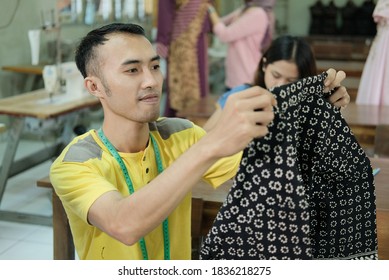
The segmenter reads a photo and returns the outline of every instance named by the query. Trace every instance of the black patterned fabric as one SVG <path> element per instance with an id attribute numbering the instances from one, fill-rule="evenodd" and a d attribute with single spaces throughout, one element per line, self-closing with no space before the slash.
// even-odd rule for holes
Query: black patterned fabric
<path id="1" fill-rule="evenodd" d="M 377 259 L 376 212 L 374 182 L 370 162 L 364 151 L 357 142 L 339 110 L 335 108 L 324 98 L 323 85 L 327 74 L 323 73 L 272 90 L 276 97 L 278 104 L 275 110 L 275 118 L 269 128 L 269 133 L 266 137 L 252 141 L 244 152 L 239 170 L 234 180 L 233 185 L 202 245 L 200 259 L 207 259 Z"/>

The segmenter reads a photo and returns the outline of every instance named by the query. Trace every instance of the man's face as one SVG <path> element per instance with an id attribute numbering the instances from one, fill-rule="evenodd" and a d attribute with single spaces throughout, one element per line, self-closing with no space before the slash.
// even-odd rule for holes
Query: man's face
<path id="1" fill-rule="evenodd" d="M 151 44 L 145 37 L 137 35 L 129 35 L 128 34 L 112 34 L 108 36 L 109 40 L 98 49 L 98 58 L 100 62 L 100 80 L 103 87 L 102 103 L 105 108 L 105 118 L 114 117 L 115 120 L 118 117 L 136 122 L 145 123 L 156 120 L 159 116 L 163 77 L 159 65 L 159 58 Z"/>

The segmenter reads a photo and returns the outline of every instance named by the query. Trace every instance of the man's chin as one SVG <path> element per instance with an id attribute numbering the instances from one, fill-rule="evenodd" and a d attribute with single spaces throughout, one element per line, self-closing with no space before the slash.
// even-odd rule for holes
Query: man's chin
<path id="1" fill-rule="evenodd" d="M 148 121 L 149 122 L 153 122 L 159 119 L 160 117 L 159 111 L 158 113 L 154 113 L 150 115 L 149 114 Z"/>

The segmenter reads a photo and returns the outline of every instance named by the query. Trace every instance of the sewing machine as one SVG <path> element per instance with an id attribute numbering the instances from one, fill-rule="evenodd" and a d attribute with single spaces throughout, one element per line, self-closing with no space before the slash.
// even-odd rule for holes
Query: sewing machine
<path id="1" fill-rule="evenodd" d="M 49 100 L 53 103 L 62 101 L 66 102 L 67 101 L 84 97 L 88 94 L 87 93 L 83 85 L 83 78 L 81 74 L 77 68 L 75 62 L 66 62 L 58 65 L 48 65 L 44 66 L 42 74 L 45 87 L 46 91 L 49 93 L 52 100 Z"/>

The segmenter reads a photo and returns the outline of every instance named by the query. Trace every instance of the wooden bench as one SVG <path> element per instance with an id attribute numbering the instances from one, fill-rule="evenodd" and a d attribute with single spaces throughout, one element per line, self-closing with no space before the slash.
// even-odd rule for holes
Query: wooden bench
<path id="1" fill-rule="evenodd" d="M 55 192 L 56 191 L 52 191 L 52 203 L 53 217 L 52 216 L 53 223 L 53 258 L 56 260 L 71 260 L 75 259 L 75 250 L 72 235 L 66 213 L 59 198 Z M 50 181 L 49 176 L 47 176 L 37 181 L 37 186 L 42 187 L 48 188 L 53 190 L 53 187 Z"/>

